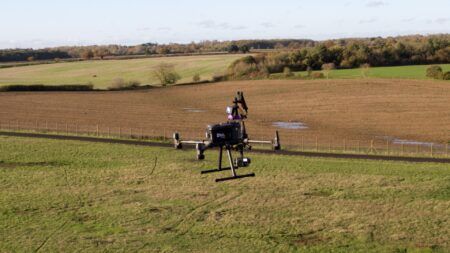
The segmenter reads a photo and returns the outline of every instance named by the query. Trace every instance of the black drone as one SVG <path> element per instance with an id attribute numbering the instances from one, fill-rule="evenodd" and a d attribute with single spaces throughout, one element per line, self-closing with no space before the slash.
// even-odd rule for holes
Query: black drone
<path id="1" fill-rule="evenodd" d="M 179 133 L 173 133 L 174 144 L 175 148 L 182 149 L 183 144 L 195 145 L 197 152 L 197 159 L 200 160 L 206 159 L 204 153 L 206 149 L 218 147 L 219 149 L 219 157 L 218 168 L 200 172 L 203 174 L 231 170 L 233 176 L 229 177 L 216 179 L 216 182 L 224 181 L 248 177 L 255 177 L 254 173 L 242 175 L 237 175 L 235 170 L 241 167 L 248 167 L 251 162 L 250 158 L 244 156 L 244 150 L 251 150 L 250 144 L 271 144 L 273 150 L 280 150 L 281 148 L 278 131 L 276 131 L 274 139 L 270 141 L 256 140 L 250 140 L 246 131 L 245 122 L 247 118 L 248 108 L 244 98 L 243 92 L 237 92 L 237 95 L 234 99 L 232 106 L 227 107 L 228 121 L 225 123 L 221 123 L 207 126 L 206 133 L 206 140 L 196 141 L 181 141 Z M 226 149 L 228 156 L 230 167 L 222 167 L 222 163 L 223 149 Z M 233 150 L 239 152 L 239 156 L 233 161 L 232 152 Z"/>

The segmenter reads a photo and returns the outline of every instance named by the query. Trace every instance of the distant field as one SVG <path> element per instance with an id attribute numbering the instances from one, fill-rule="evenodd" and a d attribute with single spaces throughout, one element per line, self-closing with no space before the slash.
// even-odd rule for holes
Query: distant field
<path id="1" fill-rule="evenodd" d="M 426 70 L 430 65 L 413 65 L 411 66 L 382 67 L 373 67 L 369 69 L 367 77 L 374 78 L 385 78 L 408 79 L 426 79 Z M 362 78 L 362 73 L 361 69 L 343 69 L 341 70 L 333 70 L 330 74 L 329 78 Z M 436 64 L 442 67 L 443 71 L 450 71 L 450 64 Z M 305 77 L 306 72 L 295 72 Z M 318 70 L 314 72 L 319 72 Z"/>
<path id="2" fill-rule="evenodd" d="M 4 252 L 311 252 L 449 252 L 450 222 L 450 167 L 445 164 L 368 161 L 308 158 L 251 154 L 252 166 L 239 172 L 255 172 L 257 177 L 218 184 L 214 183 L 214 178 L 229 174 L 225 172 L 212 175 L 200 175 L 200 170 L 216 166 L 217 153 L 208 151 L 205 162 L 194 161 L 195 152 L 145 147 L 5 137 L 0 137 L 0 250 Z"/>
<path id="3" fill-rule="evenodd" d="M 91 130 L 98 124 L 104 128 L 111 127 L 113 132 L 133 128 L 137 131 L 142 127 L 146 134 L 157 134 L 169 136 L 173 131 L 180 131 L 183 137 L 204 138 L 205 125 L 226 120 L 225 107 L 231 103 L 236 91 L 244 90 L 249 108 L 249 118 L 247 126 L 253 138 L 272 138 L 276 129 L 281 131 L 283 144 L 300 144 L 303 135 L 312 142 L 317 135 L 324 144 L 329 140 L 334 140 L 334 145 L 342 145 L 343 139 L 364 141 L 366 146 L 371 139 L 380 140 L 384 145 L 386 139 L 398 139 L 414 141 L 449 142 L 450 110 L 450 87 L 447 82 L 430 80 L 346 79 L 342 80 L 277 80 L 233 81 L 218 83 L 160 88 L 140 91 L 118 92 L 86 92 L 74 93 L 66 92 L 0 93 L 0 122 L 4 126 L 9 122 L 30 122 L 32 127 L 36 121 L 43 127 L 48 119 L 53 129 L 57 121 L 61 126 L 67 124 L 89 126 Z M 279 122 L 304 123 L 308 129 L 284 129 L 275 124 Z"/>
<path id="4" fill-rule="evenodd" d="M 99 60 L 76 62 L 48 64 L 10 68 L 0 69 L 0 85 L 19 84 L 45 84 L 49 85 L 68 84 L 84 84 L 91 83 L 97 88 L 105 88 L 111 85 L 113 79 L 118 78 L 122 78 L 126 81 L 136 80 L 144 84 L 157 84 L 158 82 L 152 75 L 152 68 L 161 62 L 165 62 L 175 64 L 176 69 L 183 78 L 178 82 L 192 82 L 192 77 L 198 72 L 203 80 L 211 79 L 214 74 L 224 72 L 231 62 L 244 56 L 234 54 L 232 55 L 192 56 L 187 56 L 137 59 L 123 60 Z"/>

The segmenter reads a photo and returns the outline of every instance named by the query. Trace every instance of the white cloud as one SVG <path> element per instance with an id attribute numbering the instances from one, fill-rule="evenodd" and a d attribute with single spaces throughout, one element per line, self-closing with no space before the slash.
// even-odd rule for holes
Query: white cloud
<path id="1" fill-rule="evenodd" d="M 374 0 L 376 1 L 370 1 L 366 3 L 366 7 L 380 7 L 388 4 L 383 1 L 378 1 Z"/>

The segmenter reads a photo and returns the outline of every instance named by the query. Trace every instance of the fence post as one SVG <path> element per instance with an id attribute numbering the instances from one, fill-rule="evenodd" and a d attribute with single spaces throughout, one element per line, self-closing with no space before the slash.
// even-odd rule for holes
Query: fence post
<path id="1" fill-rule="evenodd" d="M 66 135 L 69 135 L 68 123 L 65 124 L 66 131 Z"/>
<path id="2" fill-rule="evenodd" d="M 58 133 L 58 123 L 56 121 L 56 133 Z"/>
<path id="3" fill-rule="evenodd" d="M 344 152 L 346 152 L 346 139 L 343 140 L 344 148 Z"/>
<path id="4" fill-rule="evenodd" d="M 433 142 L 430 147 L 430 152 L 432 158 L 433 156 L 433 144 L 434 146 Z"/>
<path id="5" fill-rule="evenodd" d="M 99 126 L 97 123 L 96 128 L 96 134 L 98 138 L 99 135 Z"/>
<path id="6" fill-rule="evenodd" d="M 401 148 L 401 155 L 404 155 L 404 144 L 402 141 Z"/>
<path id="7" fill-rule="evenodd" d="M 163 140 L 166 141 L 166 130 L 164 127 L 163 132 Z"/>
<path id="8" fill-rule="evenodd" d="M 389 140 L 386 140 L 386 154 L 389 155 Z"/>
<path id="9" fill-rule="evenodd" d="M 331 148 L 332 144 L 331 146 L 331 140 L 329 140 L 329 153 L 331 153 Z"/>
<path id="10" fill-rule="evenodd" d="M 318 152 L 318 136 L 316 136 L 316 152 Z"/>
<path id="11" fill-rule="evenodd" d="M 109 125 L 107 130 L 108 132 L 108 138 L 110 138 L 111 132 L 110 133 L 110 128 Z"/>
<path id="12" fill-rule="evenodd" d="M 358 140 L 357 143 L 357 150 L 359 154 L 360 152 L 360 140 Z"/>

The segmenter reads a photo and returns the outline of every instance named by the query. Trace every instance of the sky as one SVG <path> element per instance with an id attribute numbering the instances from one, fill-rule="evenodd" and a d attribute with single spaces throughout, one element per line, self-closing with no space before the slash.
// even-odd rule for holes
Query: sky
<path id="1" fill-rule="evenodd" d="M 229 0 L 225 1 L 199 0 L 129 0 L 125 1 L 111 0 L 2 0 L 0 6 L 0 48 L 40 48 L 66 45 L 71 46 L 80 45 L 111 44 L 134 45 L 148 42 L 165 43 L 188 43 L 192 41 L 213 40 L 262 39 L 275 39 L 280 38 L 326 40 L 336 38 L 390 36 L 416 34 L 450 33 L 450 0 L 286 0 Z"/>

